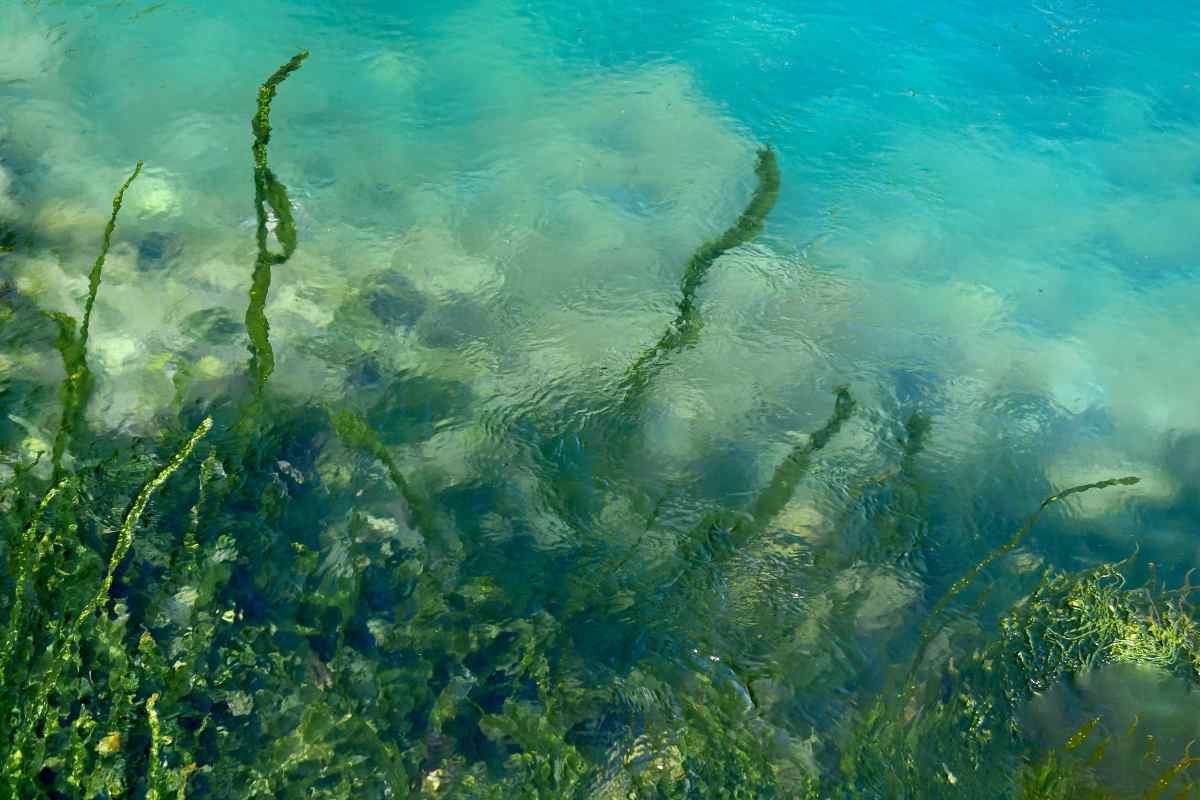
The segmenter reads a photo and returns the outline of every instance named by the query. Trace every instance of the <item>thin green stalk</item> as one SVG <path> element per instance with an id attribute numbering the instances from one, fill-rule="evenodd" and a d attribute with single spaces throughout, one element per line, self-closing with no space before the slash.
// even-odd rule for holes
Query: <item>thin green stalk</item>
<path id="1" fill-rule="evenodd" d="M 702 319 L 696 305 L 696 294 L 713 263 L 730 250 L 752 240 L 761 232 L 765 218 L 774 206 L 780 192 L 781 178 L 775 153 L 769 146 L 759 150 L 755 170 L 758 183 L 751 200 L 736 222 L 719 237 L 703 244 L 693 253 L 686 266 L 681 284 L 681 294 L 675 318 L 657 343 L 643 353 L 628 370 L 622 382 L 623 397 L 622 410 L 628 414 L 639 402 L 650 384 L 665 365 L 668 357 L 694 344 L 702 327 Z"/>
<path id="2" fill-rule="evenodd" d="M 750 510 L 751 523 L 741 526 L 745 530 L 743 537 L 753 530 L 759 530 L 781 512 L 790 500 L 799 482 L 808 472 L 811 466 L 811 458 L 818 452 L 823 449 L 849 418 L 856 405 L 847 387 L 841 385 L 835 389 L 836 400 L 834 412 L 824 426 L 809 436 L 804 443 L 796 447 L 777 467 L 770 482 L 755 498 Z"/>
<path id="3" fill-rule="evenodd" d="M 117 543 L 111 556 L 107 572 L 100 588 L 90 602 L 81 610 L 76 623 L 76 628 L 107 601 L 116 570 L 133 542 L 133 532 L 153 493 L 182 465 L 202 438 L 211 430 L 213 423 L 212 417 L 204 419 L 181 448 L 172 458 L 152 479 L 143 486 L 122 524 L 117 536 Z"/>
<path id="4" fill-rule="evenodd" d="M 371 455 L 382 463 L 387 470 L 390 479 L 413 514 L 413 521 L 421 534 L 428 535 L 431 530 L 433 515 L 428 503 L 412 488 L 400 470 L 395 460 L 365 419 L 347 410 L 343 410 L 337 413 L 329 412 L 337 436 L 347 445 L 361 450 Z"/>
<path id="5" fill-rule="evenodd" d="M 269 323 L 264 311 L 270 288 L 272 266 L 286 262 L 295 251 L 298 241 L 295 223 L 286 187 L 274 175 L 268 167 L 268 145 L 271 137 L 270 110 L 279 85 L 301 66 L 309 54 L 303 50 L 272 74 L 258 89 L 256 112 L 252 119 L 256 223 L 257 252 L 245 320 L 246 329 L 251 343 L 251 371 L 257 396 L 261 394 L 274 369 L 275 359 L 269 336 Z M 275 235 L 282 248 L 280 253 L 271 252 L 268 243 L 268 208 L 275 218 Z"/>
<path id="6" fill-rule="evenodd" d="M 257 110 L 251 122 L 255 140 L 252 148 L 256 170 L 265 170 L 267 166 L 267 149 L 271 135 L 270 114 L 271 103 L 277 92 L 278 86 L 300 67 L 309 55 L 308 50 L 301 50 L 286 63 L 278 68 L 259 88 L 257 98 Z"/>
<path id="7" fill-rule="evenodd" d="M 139 160 L 132 173 L 121 186 L 112 202 L 112 213 L 103 233 L 101 250 L 89 273 L 89 287 L 84 307 L 83 319 L 76 334 L 74 319 L 62 312 L 49 314 L 58 323 L 59 333 L 56 344 L 62 356 L 66 377 L 61 390 L 63 410 L 60 426 L 53 445 L 52 460 L 55 482 L 62 476 L 62 458 L 89 399 L 94 380 L 86 361 L 86 349 L 94 304 L 101 282 L 104 267 L 125 192 L 140 173 L 144 162 Z"/>
<path id="8" fill-rule="evenodd" d="M 674 585 L 685 581 L 698 564 L 712 565 L 749 544 L 787 504 L 799 483 L 811 468 L 812 457 L 826 446 L 852 414 L 856 404 L 847 387 L 841 385 L 835 389 L 836 399 L 833 413 L 827 422 L 793 450 L 777 467 L 770 482 L 756 496 L 747 514 L 735 514 L 724 511 L 716 511 L 708 515 L 691 532 L 683 545 L 694 553 L 681 555 L 680 559 L 685 565 L 684 570 L 665 585 Z M 644 538 L 644 534 L 628 553 L 611 570 L 617 572 L 632 559 Z M 694 552 L 707 550 L 706 558 L 696 558 Z"/>
<path id="9" fill-rule="evenodd" d="M 151 737 L 147 782 L 146 800 L 160 800 L 159 784 L 161 779 L 161 768 L 160 764 L 162 735 L 161 730 L 161 724 L 157 710 L 156 705 L 160 695 L 156 692 L 150 695 L 146 702 L 146 710 Z"/>

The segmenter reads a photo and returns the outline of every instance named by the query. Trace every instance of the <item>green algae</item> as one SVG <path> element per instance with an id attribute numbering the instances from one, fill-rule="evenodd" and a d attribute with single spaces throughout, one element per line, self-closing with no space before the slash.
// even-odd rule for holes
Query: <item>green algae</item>
<path id="1" fill-rule="evenodd" d="M 1103 735 L 1084 760 L 1070 759 L 1071 753 L 1094 739 L 1093 735 L 1103 718 L 1095 717 L 1086 722 L 1068 738 L 1061 747 L 1050 751 L 1042 758 L 1025 765 L 1020 776 L 1021 800 L 1068 800 L 1072 798 L 1093 798 L 1097 800 L 1111 800 L 1121 797 L 1109 789 L 1103 776 L 1095 769 L 1103 764 L 1106 753 L 1113 744 L 1120 741 L 1132 741 L 1141 721 L 1136 717 L 1126 730 L 1119 734 Z M 1142 800 L 1153 800 L 1169 789 L 1173 790 L 1172 796 L 1178 798 L 1196 797 L 1197 781 L 1185 778 L 1189 770 L 1200 764 L 1200 759 L 1189 755 L 1194 742 L 1190 742 L 1181 757 L 1153 775 L 1151 783 L 1139 796 Z M 1142 745 L 1141 766 L 1152 769 L 1163 761 L 1156 751 L 1156 738 L 1148 733 Z"/>
<path id="2" fill-rule="evenodd" d="M 780 192 L 781 176 L 775 152 L 770 146 L 758 150 L 755 172 L 758 183 L 748 204 L 734 224 L 715 239 L 704 243 L 694 252 L 685 266 L 675 318 L 657 342 L 643 353 L 628 369 L 621 383 L 622 407 L 626 415 L 636 408 L 648 388 L 671 356 L 695 344 L 704 325 L 697 306 L 696 295 L 712 265 L 727 252 L 751 241 L 762 231 L 766 217 L 774 206 Z"/>
<path id="3" fill-rule="evenodd" d="M 1087 773 L 1103 760 L 1107 742 L 1102 742 L 1082 765 L 1062 766 L 1062 753 L 1049 753 L 1017 778 L 1028 783 L 1023 790 L 1011 782 L 1020 769 L 1021 734 L 1018 722 L 1023 703 L 1065 677 L 1082 674 L 1108 664 L 1128 664 L 1160 669 L 1180 676 L 1193 685 L 1200 679 L 1200 631 L 1186 602 L 1193 589 L 1187 584 L 1174 591 L 1151 586 L 1136 590 L 1127 589 L 1122 571 L 1130 563 L 1107 564 L 1075 574 L 1048 571 L 1039 585 L 1000 620 L 996 636 L 976 649 L 965 662 L 919 679 L 914 669 L 929 644 L 924 640 L 897 699 L 884 695 L 862 721 L 842 759 L 843 787 L 836 796 L 854 796 L 853 787 L 869 784 L 885 794 L 916 786 L 928 787 L 928 796 L 962 796 L 954 787 L 964 777 L 984 795 L 989 787 L 1001 787 L 1019 797 L 1119 797 L 1110 793 L 1088 794 L 1084 789 L 1095 784 Z M 1144 796 L 1154 796 L 1193 765 L 1186 756 L 1157 777 Z M 1069 750 L 1078 749 L 1089 731 L 1085 727 L 1068 739 Z"/>
<path id="4" fill-rule="evenodd" d="M 60 425 L 53 444 L 52 462 L 56 479 L 62 475 L 62 460 L 76 430 L 81 423 L 84 410 L 94 386 L 94 379 L 87 363 L 87 345 L 93 308 L 101 284 L 102 274 L 125 193 L 141 171 L 144 162 L 138 160 L 133 171 L 114 196 L 111 215 L 102 235 L 101 249 L 88 275 L 88 290 L 85 301 L 83 317 L 77 332 L 75 320 L 63 312 L 50 313 L 58 328 L 57 346 L 62 357 L 66 377 L 61 389 L 62 415 Z"/>
<path id="5" fill-rule="evenodd" d="M 279 84 L 303 62 L 303 52 L 263 83 L 253 123 L 259 250 L 247 316 L 254 401 L 236 447 L 253 448 L 254 458 L 241 457 L 217 434 L 193 481 L 171 480 L 217 424 L 175 408 L 152 449 L 171 454 L 144 479 L 156 456 L 110 437 L 114 455 L 100 462 L 78 458 L 71 476 L 44 486 L 28 471 L 16 475 L 11 491 L 26 496 L 32 515 L 4 519 L 16 583 L 0 659 L 0 732 L 9 735 L 3 770 L 12 796 L 445 797 L 488 798 L 1052 797 L 1083 796 L 1090 777 L 1069 760 L 1093 734 L 1094 724 L 1039 761 L 1031 755 L 1018 723 L 1020 704 L 1052 683 L 1107 663 L 1139 663 L 1200 679 L 1200 640 L 1183 590 L 1127 589 L 1118 564 L 1079 573 L 1048 573 L 1032 592 L 942 668 L 924 663 L 951 605 L 988 567 L 1020 545 L 1046 507 L 1075 493 L 1135 482 L 1131 477 L 1079 486 L 1051 495 L 1010 540 L 978 561 L 933 608 L 898 703 L 894 691 L 815 745 L 799 746 L 796 719 L 768 709 L 769 681 L 781 673 L 749 663 L 779 653 L 766 643 L 753 653 L 673 657 L 706 641 L 693 617 L 701 581 L 592 583 L 564 608 L 552 596 L 525 603 L 506 593 L 487 547 L 434 564 L 423 542 L 434 529 L 435 506 L 400 469 L 401 461 L 364 417 L 345 409 L 311 409 L 273 397 L 272 415 L 261 414 L 274 364 L 265 310 L 271 268 L 290 257 L 298 241 L 285 189 L 266 168 L 270 103 Z M 857 407 L 848 389 L 840 387 L 828 422 L 792 449 L 740 514 L 718 509 L 683 543 L 673 565 L 721 574 L 744 552 L 755 548 Z M 695 340 L 700 324 L 694 295 L 719 255 L 756 235 L 778 192 L 778 167 L 764 150 L 756 195 L 734 229 L 699 250 L 686 269 L 677 321 L 645 360 L 633 366 L 623 402 L 634 402 L 667 357 Z M 905 521 L 931 513 L 916 471 L 930 432 L 928 417 L 911 415 L 896 476 L 884 480 L 897 494 L 877 515 L 880 545 L 858 557 L 890 565 L 919 543 Z M 1194 762 L 1186 755 L 1161 769 L 1144 796 L 1155 797 L 1185 779 Z M 604 650 L 614 640 L 649 637 L 652 643 L 627 660 Z M 553 578 L 574 586 L 595 577 L 547 559 Z M 281 253 L 268 249 L 268 209 L 275 216 Z M 616 586 L 635 597 L 626 605 L 595 593 Z"/>
<path id="6" fill-rule="evenodd" d="M 389 479 L 412 511 L 418 529 L 428 535 L 432 526 L 432 512 L 423 496 L 414 491 L 400 469 L 394 458 L 371 427 L 367 420 L 346 409 L 331 413 L 332 424 L 339 438 L 349 446 L 362 450 L 380 461 L 386 468 Z"/>
<path id="7" fill-rule="evenodd" d="M 46 749 L 46 735 L 41 733 L 49 715 L 58 715 L 62 710 L 51 707 L 51 694 L 60 690 L 61 674 L 71 666 L 81 667 L 80 662 L 85 623 L 107 604 L 116 572 L 132 544 L 134 532 L 152 496 L 187 459 L 198 442 L 211 428 L 212 420 L 206 419 L 168 462 L 142 487 L 120 526 L 106 572 L 98 589 L 78 612 L 65 620 L 49 621 L 50 640 L 44 647 L 49 656 L 45 664 L 31 666 L 37 671 L 32 680 L 33 697 L 20 711 L 15 729 L 6 731 L 8 744 L 4 754 L 3 775 L 13 796 L 21 795 L 22 773 L 29 764 L 38 764 Z M 12 651 L 9 642 L 18 636 L 33 637 L 37 634 L 29 629 L 30 622 L 21 618 L 21 603 L 14 603 L 9 623 L 10 633 L 5 642 L 5 661 L 10 661 Z M 27 529 L 31 536 L 36 530 L 42 515 L 61 487 L 61 481 L 45 495 Z M 18 583 L 17 598 L 24 596 L 23 579 Z M 11 684 L 1 683 L 7 690 Z"/>
<path id="8" fill-rule="evenodd" d="M 812 457 L 824 448 L 839 431 L 852 414 L 856 404 L 847 387 L 837 387 L 834 393 L 836 398 L 834 412 L 824 426 L 812 433 L 805 442 L 795 447 L 776 468 L 769 483 L 756 496 L 749 510 L 750 522 L 739 527 L 740 532 L 736 537 L 738 545 L 773 519 L 782 511 L 794 494 L 797 486 L 810 470 Z"/>
<path id="9" fill-rule="evenodd" d="M 910 673 L 910 681 L 919 666 L 923 655 L 936 633 L 936 626 L 943 611 L 985 571 L 995 561 L 1011 552 L 1022 543 L 1047 507 L 1075 494 L 1118 486 L 1136 485 L 1140 479 L 1134 475 L 1073 486 L 1049 496 L 1042 501 L 1037 509 L 1013 535 L 1009 540 L 991 551 L 957 580 L 934 605 L 925 624 L 921 640 Z"/>
<path id="10" fill-rule="evenodd" d="M 264 311 L 270 288 L 272 267 L 283 264 L 292 256 L 298 245 L 298 235 L 286 186 L 278 180 L 268 165 L 268 147 L 271 137 L 270 110 L 280 84 L 299 68 L 309 55 L 307 51 L 301 51 L 278 69 L 260 86 L 257 96 L 257 110 L 252 118 L 255 200 L 257 254 L 252 275 L 248 306 L 245 316 L 245 325 L 251 344 L 251 372 L 256 392 L 261 394 L 274 370 L 275 359 L 269 336 L 270 326 Z M 274 233 L 282 252 L 273 252 L 269 245 L 269 225 L 273 215 Z"/>
<path id="11" fill-rule="evenodd" d="M 0 650 L 0 685 L 4 684 L 7 668 L 12 658 L 24 620 L 24 607 L 29 588 L 30 574 L 36 571 L 37 563 L 31 563 L 33 546 L 43 517 L 49 507 L 66 485 L 64 478 L 53 484 L 43 495 L 23 530 L 12 562 L 13 575 L 15 576 L 14 597 Z"/>

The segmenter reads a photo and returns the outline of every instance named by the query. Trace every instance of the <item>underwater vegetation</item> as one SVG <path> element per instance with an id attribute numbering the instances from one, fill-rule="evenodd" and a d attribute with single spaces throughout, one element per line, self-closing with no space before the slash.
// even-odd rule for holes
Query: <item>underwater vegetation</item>
<path id="1" fill-rule="evenodd" d="M 930 420 L 918 409 L 903 422 L 898 461 L 890 471 L 846 494 L 846 520 L 874 533 L 861 545 L 812 542 L 781 556 L 810 602 L 802 611 L 771 606 L 755 583 L 714 592 L 722 575 L 738 575 L 745 552 L 775 548 L 797 493 L 860 410 L 849 386 L 835 387 L 827 421 L 795 441 L 741 508 L 707 507 L 666 558 L 649 556 L 660 485 L 641 489 L 631 546 L 591 540 L 530 561 L 519 582 L 496 566 L 515 555 L 462 536 L 448 496 L 431 496 L 419 475 L 406 474 L 385 421 L 396 398 L 368 408 L 302 405 L 270 390 L 276 363 L 266 311 L 273 269 L 286 265 L 301 243 L 287 188 L 268 166 L 271 102 L 309 55 L 301 51 L 262 83 L 251 123 L 256 246 L 244 323 L 249 355 L 243 379 L 211 397 L 185 388 L 150 440 L 88 428 L 84 413 L 95 383 L 86 352 L 94 305 L 126 192 L 136 192 L 141 162 L 116 193 L 79 321 L 2 292 L 0 315 L 50 325 L 63 365 L 60 424 L 48 453 L 5 452 L 0 490 L 0 539 L 8 569 L 0 604 L 0 781 L 8 797 L 552 798 L 1194 797 L 1197 757 L 1144 750 L 1132 795 L 1106 779 L 1117 744 L 1141 730 L 1111 731 L 1095 717 L 1050 750 L 1037 744 L 1022 724 L 1023 708 L 1040 691 L 1106 665 L 1127 665 L 1200 681 L 1200 638 L 1190 601 L 1193 586 L 1124 585 L 1132 560 L 1074 572 L 1045 568 L 995 620 L 963 611 L 984 606 L 991 567 L 1025 542 L 1043 511 L 1072 496 L 1138 483 L 1123 476 L 1056 490 L 998 549 L 974 554 L 973 565 L 927 604 L 916 645 L 888 655 L 888 671 L 842 658 L 814 620 L 842 615 L 869 638 L 884 640 L 896 617 L 879 605 L 880 587 L 907 587 L 925 548 L 924 523 L 935 512 L 921 467 Z M 588 447 L 604 454 L 583 481 L 615 485 L 637 438 L 637 411 L 665 366 L 703 335 L 703 309 L 697 294 L 723 255 L 757 236 L 781 189 L 775 151 L 757 153 L 756 187 L 743 213 L 724 234 L 700 246 L 685 265 L 675 316 L 659 339 L 629 365 L 609 412 L 616 422 L 588 430 Z M 566 526 L 595 509 L 578 509 L 579 480 L 547 489 Z M 805 718 L 807 708 L 836 709 L 842 724 L 818 729 Z M 483 507 L 502 495 L 503 485 L 478 489 Z M 419 393 L 417 384 L 396 379 L 394 391 Z"/>

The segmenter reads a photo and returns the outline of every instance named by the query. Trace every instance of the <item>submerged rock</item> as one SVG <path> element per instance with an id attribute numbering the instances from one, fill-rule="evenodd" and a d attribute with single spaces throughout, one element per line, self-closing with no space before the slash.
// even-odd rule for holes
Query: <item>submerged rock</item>
<path id="1" fill-rule="evenodd" d="M 482 305 L 466 298 L 456 298 L 449 303 L 435 307 L 421 322 L 417 331 L 422 342 L 431 347 L 449 349 L 456 349 L 485 336 L 491 327 L 491 322 L 486 310 Z"/>
<path id="2" fill-rule="evenodd" d="M 897 626 L 903 621 L 909 609 L 919 598 L 920 588 L 911 577 L 887 568 L 856 565 L 842 573 L 835 582 L 834 592 L 854 602 L 853 621 L 859 634 L 868 634 Z"/>
<path id="3" fill-rule="evenodd" d="M 168 266 L 182 253 L 183 244 L 179 236 L 175 234 L 152 231 L 145 236 L 137 243 L 137 269 L 143 272 L 158 271 Z"/>
<path id="4" fill-rule="evenodd" d="M 232 312 L 222 307 L 214 307 L 191 313 L 183 322 L 182 329 L 194 335 L 199 342 L 210 345 L 226 343 L 245 332 L 244 324 L 235 318 Z"/>
<path id="5" fill-rule="evenodd" d="M 382 322 L 391 326 L 411 329 L 424 312 L 426 307 L 426 300 L 409 279 L 398 272 L 389 272 L 377 279 L 374 286 L 366 291 L 365 300 L 372 313 Z"/>
<path id="6" fill-rule="evenodd" d="M 154 218 L 161 219 L 178 217 L 182 212 L 184 204 L 177 180 L 163 169 L 148 169 L 143 171 L 137 182 L 137 188 L 128 195 L 126 202 L 132 213 L 141 218 L 146 219 Z"/>

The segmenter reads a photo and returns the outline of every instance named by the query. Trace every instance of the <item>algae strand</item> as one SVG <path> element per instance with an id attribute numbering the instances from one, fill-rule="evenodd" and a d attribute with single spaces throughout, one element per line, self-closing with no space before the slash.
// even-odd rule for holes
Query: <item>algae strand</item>
<path id="1" fill-rule="evenodd" d="M 257 96 L 257 109 L 250 122 L 254 138 L 253 145 L 257 252 L 245 318 L 245 323 L 251 346 L 251 370 L 256 393 L 261 394 L 274 369 L 275 359 L 269 336 L 269 323 L 264 311 L 270 288 L 272 266 L 286 262 L 295 251 L 298 241 L 295 223 L 286 187 L 274 175 L 268 167 L 268 146 L 271 136 L 270 111 L 279 85 L 301 66 L 309 54 L 302 50 L 274 72 L 259 88 Z M 271 252 L 268 243 L 272 215 L 275 223 L 275 235 L 282 248 L 280 253 Z"/>
<path id="2" fill-rule="evenodd" d="M 160 762 L 162 741 L 161 723 L 157 709 L 157 703 L 161 694 L 157 692 L 153 692 L 147 700 L 145 706 L 151 737 L 147 778 L 147 785 L 146 800 L 159 800 L 160 794 L 158 787 L 161 780 L 161 766 Z"/>
<path id="3" fill-rule="evenodd" d="M 252 121 L 252 130 L 254 134 L 253 154 L 256 169 L 263 170 L 267 169 L 267 149 L 271 136 L 270 113 L 271 104 L 277 92 L 277 87 L 302 65 L 309 55 L 308 50 L 302 50 L 281 66 L 260 86 L 257 96 L 257 109 Z"/>
<path id="4" fill-rule="evenodd" d="M 180 449 L 141 489 L 129 511 L 126 515 L 118 532 L 116 544 L 110 558 L 107 572 L 100 588 L 92 600 L 81 610 L 76 625 L 82 624 L 95 610 L 106 602 L 117 569 L 132 543 L 134 531 L 153 493 L 184 463 L 200 440 L 204 438 L 212 428 L 213 422 L 212 417 L 206 417 L 198 426 Z"/>
<path id="5" fill-rule="evenodd" d="M 703 325 L 696 304 L 696 294 L 713 263 L 731 249 L 749 242 L 761 232 L 766 217 L 774 206 L 780 192 L 781 178 L 776 155 L 769 146 L 758 150 L 755 172 L 758 182 L 750 201 L 735 223 L 717 238 L 701 245 L 691 256 L 684 270 L 676 316 L 657 343 L 644 352 L 628 370 L 622 382 L 622 407 L 627 412 L 637 403 L 652 381 L 665 365 L 667 356 L 694 344 Z"/>
<path id="6" fill-rule="evenodd" d="M 759 529 L 780 513 L 790 500 L 798 484 L 810 469 L 812 456 L 824 448 L 852 414 L 856 404 L 847 387 L 841 385 L 835 389 L 836 398 L 834 412 L 824 426 L 811 434 L 803 444 L 799 445 L 779 464 L 767 486 L 759 492 L 750 508 L 751 524 L 742 526 L 744 531 L 742 538 L 749 534 L 751 526 L 754 530 Z"/>
<path id="7" fill-rule="evenodd" d="M 24 603 L 30 575 L 35 572 L 36 566 L 29 566 L 30 552 L 44 513 L 64 487 L 67 481 L 63 479 L 52 485 L 39 502 L 22 532 L 13 564 L 13 572 L 15 585 L 13 604 L 3 640 L 0 644 L 0 687 L 5 684 L 6 670 L 15 649 L 24 610 Z"/>
<path id="8" fill-rule="evenodd" d="M 394 458 L 365 419 L 347 410 L 336 412 L 329 411 L 336 435 L 347 445 L 367 453 L 382 463 L 387 470 L 389 478 L 413 514 L 414 522 L 421 533 L 428 535 L 432 521 L 432 511 L 423 497 L 413 490 L 401 471 Z"/>
<path id="9" fill-rule="evenodd" d="M 769 483 L 756 495 L 747 512 L 737 514 L 724 510 L 711 511 L 691 532 L 683 546 L 692 550 L 692 554 L 681 556 L 687 567 L 666 585 L 673 585 L 685 579 L 698 564 L 712 565 L 719 563 L 748 545 L 787 504 L 799 483 L 810 470 L 813 456 L 828 444 L 852 414 L 856 404 L 847 386 L 840 386 L 835 389 L 836 398 L 834 412 L 822 427 L 808 436 L 804 443 L 795 447 L 776 469 Z M 631 554 L 622 559 L 621 564 L 628 563 Z M 696 553 L 706 553 L 704 558 L 695 558 Z"/>
<path id="10" fill-rule="evenodd" d="M 66 376 L 61 389 L 62 413 L 60 425 L 53 444 L 52 459 L 55 480 L 62 476 L 62 458 L 79 423 L 93 387 L 94 379 L 88 367 L 86 350 L 94 304 L 100 287 L 104 267 L 125 193 L 142 170 L 143 162 L 138 160 L 133 171 L 121 186 L 112 200 L 112 212 L 103 233 L 101 249 L 88 275 L 88 292 L 85 300 L 83 318 L 76 333 L 74 318 L 62 312 L 49 314 L 59 327 L 56 345 L 62 357 Z"/>

